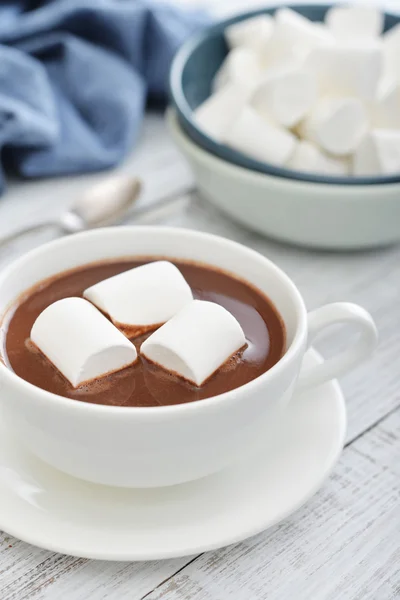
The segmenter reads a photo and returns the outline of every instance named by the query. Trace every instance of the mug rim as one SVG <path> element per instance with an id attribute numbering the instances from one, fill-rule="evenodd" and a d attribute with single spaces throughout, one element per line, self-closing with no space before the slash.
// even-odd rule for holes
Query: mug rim
<path id="1" fill-rule="evenodd" d="M 213 242 L 224 243 L 246 254 L 251 259 L 265 262 L 278 278 L 284 281 L 295 302 L 297 324 L 293 339 L 283 355 L 275 365 L 254 379 L 235 389 L 202 399 L 190 402 L 172 405 L 145 407 L 104 405 L 79 401 L 71 402 L 71 398 L 64 397 L 35 386 L 18 375 L 0 359 L 0 390 L 4 384 L 3 377 L 11 386 L 20 387 L 20 392 L 34 397 L 38 401 L 56 403 L 59 409 L 72 410 L 77 406 L 79 411 L 86 411 L 90 414 L 105 414 L 116 417 L 130 415 L 143 416 L 172 415 L 178 412 L 196 410 L 201 406 L 207 407 L 229 401 L 233 396 L 239 393 L 251 393 L 258 385 L 267 383 L 278 375 L 295 356 L 301 348 L 307 334 L 306 323 L 307 312 L 304 301 L 297 287 L 288 275 L 272 261 L 260 253 L 242 244 L 215 234 L 184 228 L 161 226 L 140 226 L 128 225 L 124 226 L 99 228 L 74 234 L 45 243 L 31 250 L 11 262 L 0 274 L 0 291 L 10 275 L 30 261 L 39 259 L 43 255 L 51 255 L 51 250 L 56 247 L 68 246 L 72 242 L 78 238 L 90 238 L 101 237 L 112 232 L 116 235 L 123 230 L 127 233 L 140 231 L 142 235 L 156 235 L 161 231 L 168 235 L 194 237 L 203 242 Z M 94 263 L 83 261 L 72 269 Z M 10 307 L 10 303 L 1 314 L 2 319 Z M 99 258 L 98 263 L 108 258 Z M 59 274 L 69 270 L 64 268 Z M 235 275 L 233 268 L 230 272 Z M 131 256 L 140 256 L 136 253 Z M 208 265 L 213 266 L 209 261 Z M 174 258 L 171 253 L 170 258 Z"/>

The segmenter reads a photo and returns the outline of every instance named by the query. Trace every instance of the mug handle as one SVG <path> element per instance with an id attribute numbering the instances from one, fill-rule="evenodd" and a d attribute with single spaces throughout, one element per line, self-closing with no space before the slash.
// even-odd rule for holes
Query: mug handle
<path id="1" fill-rule="evenodd" d="M 333 325 L 342 324 L 350 324 L 358 333 L 358 339 L 341 353 L 328 359 L 322 363 L 309 368 L 302 368 L 297 385 L 300 392 L 307 388 L 317 386 L 342 375 L 351 370 L 366 359 L 376 348 L 378 341 L 378 334 L 376 326 L 371 316 L 366 310 L 355 304 L 342 302 L 325 305 L 313 311 L 308 314 L 308 338 L 307 349 L 311 346 L 317 336 L 325 329 Z"/>

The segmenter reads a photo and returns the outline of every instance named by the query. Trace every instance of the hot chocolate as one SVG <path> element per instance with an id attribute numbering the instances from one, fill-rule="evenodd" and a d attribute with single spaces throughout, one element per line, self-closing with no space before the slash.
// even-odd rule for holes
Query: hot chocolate
<path id="1" fill-rule="evenodd" d="M 278 362 L 285 350 L 285 329 L 279 314 L 269 299 L 255 288 L 229 274 L 199 263 L 174 261 L 192 290 L 194 298 L 211 301 L 223 306 L 238 320 L 245 334 L 247 346 L 236 354 L 201 387 L 197 387 L 147 361 L 142 355 L 131 367 L 75 389 L 31 343 L 29 338 L 32 326 L 39 314 L 48 306 L 58 300 L 72 296 L 82 296 L 84 290 L 98 282 L 129 269 L 139 266 L 154 259 L 141 260 L 127 259 L 118 261 L 93 264 L 61 274 L 51 280 L 45 281 L 26 293 L 19 303 L 7 316 L 3 324 L 3 359 L 10 368 L 23 379 L 47 391 L 76 400 L 106 405 L 147 407 L 185 403 L 210 397 L 235 389 L 256 378 Z M 150 334 L 132 339 L 138 350 L 143 342 Z"/>

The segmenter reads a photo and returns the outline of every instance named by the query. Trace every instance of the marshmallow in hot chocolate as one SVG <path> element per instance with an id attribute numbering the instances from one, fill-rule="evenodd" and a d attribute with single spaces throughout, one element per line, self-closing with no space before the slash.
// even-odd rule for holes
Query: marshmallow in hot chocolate
<path id="1" fill-rule="evenodd" d="M 178 312 L 193 299 L 192 291 L 177 267 L 167 261 L 156 261 L 134 268 L 102 281 L 86 289 L 83 296 L 111 318 L 112 322 L 130 335 L 140 335 L 157 327 L 166 322 Z"/>
<path id="2" fill-rule="evenodd" d="M 167 371 L 178 375 L 197 386 L 200 386 L 237 352 L 246 345 L 246 338 L 240 325 L 233 315 L 220 305 L 207 301 L 194 300 L 174 317 L 149 337 L 141 346 L 140 353 L 149 360 Z"/>
<path id="3" fill-rule="evenodd" d="M 26 344 L 36 319 L 57 298 L 64 298 L 68 294 L 80 303 L 83 291 L 93 283 L 141 265 L 144 261 L 139 257 L 124 257 L 86 265 L 60 274 L 40 284 L 28 292 L 17 305 L 10 307 L 10 317 L 7 321 L 2 355 L 17 375 L 31 384 L 49 392 L 70 399 L 103 405 L 144 407 L 185 403 L 213 397 L 244 385 L 266 372 L 280 360 L 285 350 L 285 330 L 281 317 L 270 300 L 255 287 L 216 267 L 190 261 L 179 261 L 175 263 L 197 297 L 231 307 L 244 332 L 245 336 L 251 343 L 221 368 L 200 387 L 189 385 L 180 377 L 174 376 L 143 358 L 136 361 L 131 367 L 102 378 L 98 377 L 92 384 L 73 387 L 67 378 L 58 374 L 53 364 L 40 353 L 32 348 L 33 344 Z M 129 344 L 128 339 L 120 333 L 123 344 Z M 79 339 L 74 352 L 79 350 Z M 72 332 L 75 321 L 70 322 Z M 100 312 L 100 318 L 107 320 Z M 89 309 L 97 310 L 89 304 Z"/>
<path id="4" fill-rule="evenodd" d="M 81 298 L 65 298 L 50 305 L 38 316 L 32 327 L 30 337 L 32 342 L 42 353 L 75 388 L 85 383 L 123 369 L 135 362 L 137 358 L 137 353 L 134 345 L 103 315 L 89 302 Z"/>

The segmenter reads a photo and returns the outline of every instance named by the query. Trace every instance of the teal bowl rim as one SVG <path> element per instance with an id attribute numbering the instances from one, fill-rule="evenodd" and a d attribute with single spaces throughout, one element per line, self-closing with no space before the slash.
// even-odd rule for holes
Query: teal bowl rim
<path id="1" fill-rule="evenodd" d="M 252 17 L 264 14 L 272 14 L 283 5 L 278 5 L 241 13 L 211 25 L 190 37 L 177 52 L 172 63 L 169 76 L 169 98 L 176 111 L 178 119 L 188 136 L 205 150 L 232 164 L 267 175 L 272 175 L 289 179 L 329 185 L 376 185 L 400 183 L 400 173 L 396 175 L 361 177 L 319 175 L 309 172 L 303 172 L 252 159 L 246 155 L 214 140 L 200 130 L 193 118 L 193 112 L 187 101 L 182 85 L 182 76 L 187 61 L 200 44 L 216 33 L 222 33 L 227 26 Z M 302 4 L 286 6 L 297 12 L 312 10 L 327 10 L 333 5 L 329 4 Z M 385 18 L 400 23 L 400 15 L 384 11 Z"/>

